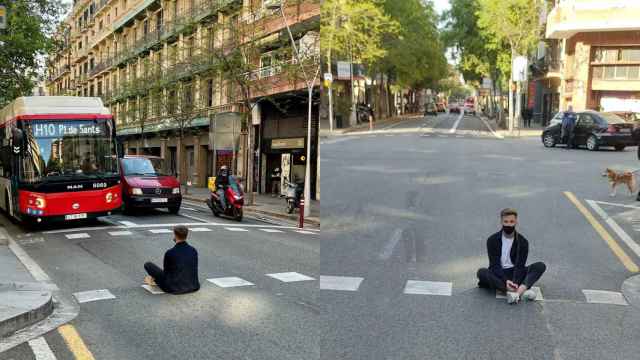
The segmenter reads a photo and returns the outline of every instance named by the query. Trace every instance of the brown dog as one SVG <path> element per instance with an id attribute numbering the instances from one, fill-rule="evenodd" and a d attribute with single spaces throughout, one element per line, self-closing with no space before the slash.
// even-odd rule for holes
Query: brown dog
<path id="1" fill-rule="evenodd" d="M 629 190 L 632 195 L 636 192 L 636 182 L 634 172 L 628 171 L 621 172 L 617 172 L 609 168 L 607 168 L 603 174 L 603 176 L 607 176 L 609 180 L 611 187 L 611 191 L 610 196 L 613 197 L 616 195 L 616 186 L 620 184 L 626 184 Z"/>

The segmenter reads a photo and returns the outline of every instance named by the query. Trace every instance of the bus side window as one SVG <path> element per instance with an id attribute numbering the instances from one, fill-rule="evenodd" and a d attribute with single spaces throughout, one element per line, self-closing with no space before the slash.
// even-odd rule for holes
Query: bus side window
<path id="1" fill-rule="evenodd" d="M 10 165 L 9 160 L 11 152 L 10 148 L 8 147 L 9 141 L 6 137 L 6 130 L 5 132 L 6 127 L 1 127 L 0 130 L 0 177 L 9 177 L 9 171 Z"/>

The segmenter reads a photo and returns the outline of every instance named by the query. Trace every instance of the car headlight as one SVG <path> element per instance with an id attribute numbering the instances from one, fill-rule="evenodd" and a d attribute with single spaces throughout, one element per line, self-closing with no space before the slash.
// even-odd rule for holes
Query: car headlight
<path id="1" fill-rule="evenodd" d="M 35 200 L 35 206 L 40 209 L 42 209 L 46 207 L 46 202 L 44 198 L 38 197 Z"/>
<path id="2" fill-rule="evenodd" d="M 178 187 L 176 187 L 172 189 L 172 194 L 180 194 L 180 188 Z"/>
<path id="3" fill-rule="evenodd" d="M 139 188 L 131 188 L 131 193 L 134 195 L 141 195 L 143 194 L 141 189 Z"/>

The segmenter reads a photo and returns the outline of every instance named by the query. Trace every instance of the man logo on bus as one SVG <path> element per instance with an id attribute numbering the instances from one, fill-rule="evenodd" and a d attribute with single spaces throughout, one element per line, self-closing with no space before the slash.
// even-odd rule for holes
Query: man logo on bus
<path id="1" fill-rule="evenodd" d="M 14 154 L 19 154 L 20 152 L 20 146 L 14 146 L 13 149 Z"/>

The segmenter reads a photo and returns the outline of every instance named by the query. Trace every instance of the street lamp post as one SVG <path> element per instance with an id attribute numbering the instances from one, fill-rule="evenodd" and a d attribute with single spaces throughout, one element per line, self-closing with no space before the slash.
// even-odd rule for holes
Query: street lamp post
<path id="1" fill-rule="evenodd" d="M 284 12 L 284 1 L 280 2 L 277 2 L 267 5 L 267 8 L 273 10 L 279 9 L 284 23 L 286 27 L 294 52 L 297 61 L 300 66 L 307 86 L 308 94 L 308 108 L 307 131 L 307 144 L 305 173 L 304 192 L 305 205 L 303 210 L 305 218 L 309 216 L 311 206 L 310 201 L 310 185 L 311 149 L 312 103 L 313 87 L 314 85 L 320 70 L 320 65 L 316 70 L 313 79 L 310 79 L 301 61 L 298 49 L 295 43 L 290 27 L 287 22 L 286 16 Z"/>

